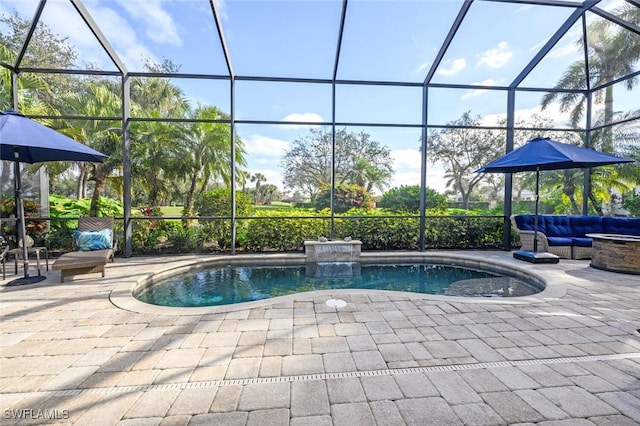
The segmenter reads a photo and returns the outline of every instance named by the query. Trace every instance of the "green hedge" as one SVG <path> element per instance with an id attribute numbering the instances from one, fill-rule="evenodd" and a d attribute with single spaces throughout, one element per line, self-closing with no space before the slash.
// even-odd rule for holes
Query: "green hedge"
<path id="1" fill-rule="evenodd" d="M 331 217 L 327 209 L 318 212 L 302 209 L 285 210 L 256 210 L 247 218 L 238 220 L 236 232 L 236 252 L 300 252 L 304 250 L 303 241 L 316 240 L 322 236 L 330 238 Z M 154 218 L 148 219 L 137 216 L 133 222 L 133 253 L 138 254 L 200 252 L 227 252 L 231 251 L 230 218 L 194 220 L 187 224 L 179 220 Z M 347 212 L 335 216 L 333 239 L 342 239 L 348 237 L 363 241 L 362 250 L 418 250 L 420 237 L 420 219 L 417 215 L 397 214 L 382 210 L 371 211 L 360 209 L 352 209 Z M 425 249 L 477 249 L 502 247 L 503 217 L 482 217 L 480 212 L 456 211 L 428 211 L 425 226 Z M 66 245 L 70 242 L 71 222 L 57 223 L 46 237 L 49 248 L 69 249 Z M 122 230 L 118 229 L 117 233 L 122 245 Z M 122 228 L 122 221 L 117 221 L 118 228 Z M 515 232 L 513 245 L 517 246 Z"/>
<path id="2" fill-rule="evenodd" d="M 263 211 L 258 213 L 259 218 L 243 220 L 239 221 L 238 228 L 242 229 L 244 238 L 244 250 L 250 252 L 277 251 L 298 251 L 303 250 L 303 241 L 308 240 L 315 240 L 322 236 L 328 236 L 330 231 L 330 218 L 314 218 L 317 214 L 306 211 L 285 212 L 277 211 Z M 297 216 L 294 218 L 283 218 L 288 216 Z"/>

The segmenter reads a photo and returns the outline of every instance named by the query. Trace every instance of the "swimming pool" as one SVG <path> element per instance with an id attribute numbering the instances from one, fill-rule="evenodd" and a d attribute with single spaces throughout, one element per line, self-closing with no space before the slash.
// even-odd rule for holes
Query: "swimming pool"
<path id="1" fill-rule="evenodd" d="M 200 307 L 238 304 L 309 291 L 351 289 L 386 290 L 437 295 L 494 298 L 514 297 L 531 295 L 542 291 L 544 286 L 520 276 L 513 276 L 479 268 L 453 264 L 426 263 L 413 261 L 404 263 L 349 263 L 278 265 L 269 266 L 237 264 L 205 266 L 151 283 L 134 290 L 132 295 L 140 301 L 155 305 L 177 307 Z"/>

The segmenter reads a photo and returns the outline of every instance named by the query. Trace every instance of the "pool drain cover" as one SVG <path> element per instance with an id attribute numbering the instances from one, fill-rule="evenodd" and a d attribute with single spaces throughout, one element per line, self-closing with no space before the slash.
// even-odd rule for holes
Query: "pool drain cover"
<path id="1" fill-rule="evenodd" d="M 338 308 L 345 307 L 347 304 L 347 302 L 343 300 L 339 299 L 330 299 L 326 301 L 326 303 L 329 307 Z"/>

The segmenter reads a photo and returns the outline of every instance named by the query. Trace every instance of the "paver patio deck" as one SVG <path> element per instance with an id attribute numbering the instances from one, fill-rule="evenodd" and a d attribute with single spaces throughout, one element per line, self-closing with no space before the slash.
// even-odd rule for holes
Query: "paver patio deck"
<path id="1" fill-rule="evenodd" d="M 588 260 L 562 260 L 558 265 L 533 265 L 512 259 L 510 252 L 462 252 L 511 267 L 531 270 L 547 281 L 550 291 L 524 298 L 495 300 L 443 297 L 379 291 L 330 291 L 300 294 L 245 307 L 237 305 L 229 311 L 195 309 L 188 314 L 125 302 L 132 284 L 150 272 L 166 268 L 176 258 L 150 257 L 120 258 L 108 265 L 105 279 L 97 275 L 77 276 L 60 285 L 57 271 L 48 271 L 46 280 L 34 285 L 0 288 L 0 424 L 148 425 L 211 424 L 271 425 L 470 424 L 486 425 L 519 423 L 621 425 L 640 424 L 640 276 L 611 273 L 590 268 Z M 324 302 L 331 297 L 347 301 L 344 308 L 329 307 Z M 196 257 L 185 256 L 177 261 L 192 261 Z M 10 274 L 0 286 L 17 277 Z"/>

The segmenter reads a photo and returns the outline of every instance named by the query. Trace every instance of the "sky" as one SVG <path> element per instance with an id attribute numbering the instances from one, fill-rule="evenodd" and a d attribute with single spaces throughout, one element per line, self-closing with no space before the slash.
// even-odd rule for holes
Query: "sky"
<path id="1" fill-rule="evenodd" d="M 572 12 L 573 8 L 475 1 L 432 78 L 432 83 L 474 85 L 478 88 L 449 89 L 441 88 L 429 90 L 428 123 L 445 124 L 470 111 L 488 126 L 497 122 L 506 109 L 506 91 L 485 90 L 493 86 L 508 86 Z M 294 0 L 278 1 L 216 0 L 234 75 L 322 79 L 331 81 L 334 71 L 342 2 L 337 0 Z M 340 80 L 370 80 L 419 83 L 423 82 L 461 6 L 462 0 L 351 0 L 348 4 L 336 78 Z M 145 57 L 159 62 L 168 57 L 185 73 L 224 75 L 229 74 L 208 0 L 84 0 L 85 6 L 129 71 L 142 71 Z M 237 120 L 279 121 L 283 124 L 237 124 L 237 132 L 246 144 L 249 172 L 265 174 L 268 182 L 283 188 L 281 159 L 295 140 L 308 136 L 310 125 L 284 124 L 288 122 L 322 123 L 332 121 L 332 84 L 236 81 L 235 108 Z M 415 126 L 421 124 L 423 88 L 341 84 L 336 86 L 336 121 L 346 123 L 398 123 Z M 49 0 L 41 18 L 53 32 L 62 35 L 80 54 L 79 60 L 109 71 L 117 70 L 68 0 Z M 346 128 L 353 132 L 366 131 L 377 141 L 389 147 L 394 163 L 394 176 L 390 186 L 420 184 L 420 128 L 355 125 Z M 522 82 L 521 87 L 552 87 L 579 54 L 577 24 Z M 215 105 L 230 113 L 230 86 L 227 80 L 172 79 L 183 91 L 192 104 Z M 539 103 L 544 92 L 519 92 L 516 98 L 517 118 L 540 112 Z M 0 14 L 15 12 L 30 20 L 37 6 L 36 0 L 0 0 Z M 441 192 L 446 189 L 442 165 L 429 165 L 426 185 Z M 638 90 L 627 92 L 620 87 L 616 92 L 616 107 L 622 110 L 637 108 Z M 564 126 L 568 118 L 553 104 L 546 111 L 558 126 Z M 624 0 L 604 0 L 599 6 L 613 11 Z"/>

